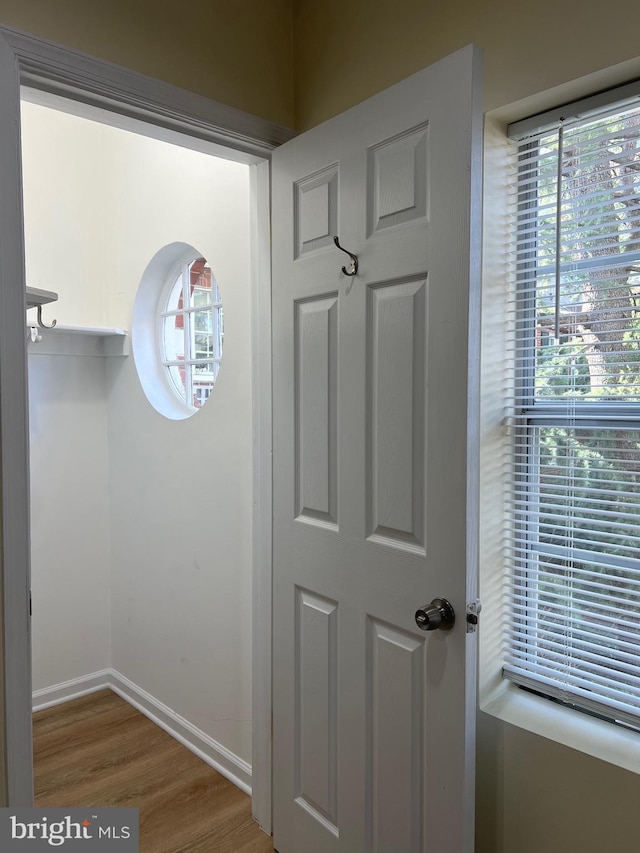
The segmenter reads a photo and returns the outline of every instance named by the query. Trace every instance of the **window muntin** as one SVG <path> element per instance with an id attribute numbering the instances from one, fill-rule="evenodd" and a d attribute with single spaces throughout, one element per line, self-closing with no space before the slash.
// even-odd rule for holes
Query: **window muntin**
<path id="1" fill-rule="evenodd" d="M 517 188 L 514 198 L 516 300 L 511 317 L 514 343 L 514 392 L 509 419 L 513 448 L 509 513 L 511 570 L 508 595 L 511 617 L 504 673 L 512 680 L 582 708 L 640 726 L 640 532 L 640 110 L 624 108 L 525 140 L 518 147 L 514 177 Z"/>
<path id="2" fill-rule="evenodd" d="M 222 354 L 224 331 L 224 316 L 219 288 L 210 266 L 204 258 L 198 258 L 184 265 L 170 287 L 165 309 L 161 314 L 161 338 L 162 364 L 166 368 L 173 390 L 192 409 L 201 408 L 209 397 L 218 376 Z"/>

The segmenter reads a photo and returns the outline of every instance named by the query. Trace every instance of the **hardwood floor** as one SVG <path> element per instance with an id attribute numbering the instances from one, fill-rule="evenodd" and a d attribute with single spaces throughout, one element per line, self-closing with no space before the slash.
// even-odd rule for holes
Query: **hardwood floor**
<path id="1" fill-rule="evenodd" d="M 250 798 L 110 690 L 105 690 L 34 714 L 35 802 L 37 806 L 126 806 L 140 808 L 140 853 L 272 853 L 271 839 L 252 820 Z"/>

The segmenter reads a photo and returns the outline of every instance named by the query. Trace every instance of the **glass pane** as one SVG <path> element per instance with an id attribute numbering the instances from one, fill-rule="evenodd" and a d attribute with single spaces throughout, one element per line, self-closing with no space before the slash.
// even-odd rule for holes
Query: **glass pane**
<path id="1" fill-rule="evenodd" d="M 186 400 L 186 382 L 185 367 L 181 364 L 176 366 L 172 366 L 168 368 L 170 378 L 173 386 L 180 397 L 184 400 Z"/>
<path id="2" fill-rule="evenodd" d="M 205 309 L 207 310 L 192 312 L 189 316 L 191 327 L 191 358 L 208 358 L 213 357 L 213 346 L 212 309 Z"/>
<path id="3" fill-rule="evenodd" d="M 640 430 L 561 427 L 533 428 L 530 441 L 539 452 L 539 469 L 526 494 L 517 499 L 521 510 L 518 531 L 526 548 L 522 556 L 522 572 L 515 575 L 515 656 L 526 665 L 540 666 L 569 692 L 581 678 L 593 683 L 590 698 L 611 695 L 611 683 L 617 689 L 638 688 L 638 677 L 628 674 L 636 665 L 640 626 L 637 616 L 640 605 L 640 563 L 637 544 L 640 533 Z"/>
<path id="4" fill-rule="evenodd" d="M 207 305 L 212 302 L 212 288 L 213 278 L 211 269 L 204 258 L 199 258 L 190 265 L 189 276 L 190 274 L 190 283 L 191 305 L 197 307 Z"/>
<path id="5" fill-rule="evenodd" d="M 206 291 L 194 290 L 192 298 L 194 307 L 200 307 L 207 306 L 210 302 L 210 291 Z"/>
<path id="6" fill-rule="evenodd" d="M 536 354 L 536 396 L 547 398 L 570 398 L 603 402 L 640 400 L 640 312 L 635 304 L 640 294 L 638 278 L 622 271 L 610 268 L 600 271 L 597 279 L 592 275 L 577 273 L 561 284 L 561 315 L 559 340 L 554 339 L 554 312 L 548 309 L 549 294 L 555 285 L 542 281 L 538 290 L 538 324 Z"/>
<path id="7" fill-rule="evenodd" d="M 222 307 L 221 307 L 213 311 L 212 320 L 212 328 L 214 339 L 214 356 L 221 359 L 223 349 L 224 329 L 224 316 Z"/>
<path id="8" fill-rule="evenodd" d="M 214 357 L 214 339 L 212 333 L 196 332 L 194 336 L 194 358 L 199 359 L 206 359 Z"/>
<path id="9" fill-rule="evenodd" d="M 539 456 L 538 486 L 530 496 L 536 509 L 529 519 L 535 521 L 541 549 L 546 545 L 592 552 L 625 559 L 637 556 L 637 545 L 640 534 L 640 430 L 542 427 L 535 430 Z"/>
<path id="10" fill-rule="evenodd" d="M 536 668 L 543 667 L 546 675 L 562 685 L 566 697 L 577 683 L 590 699 L 608 698 L 621 691 L 625 702 L 640 710 L 640 695 L 636 663 L 640 629 L 637 618 L 640 601 L 640 589 L 633 576 L 612 578 L 610 572 L 593 563 L 572 560 L 566 561 L 541 555 L 538 560 L 535 587 L 531 592 L 527 611 L 521 614 L 528 622 L 528 646 L 523 650 L 521 641 L 517 643 L 518 655 Z M 585 681 L 590 682 L 590 688 L 585 691 Z"/>
<path id="11" fill-rule="evenodd" d="M 218 375 L 219 367 L 219 363 L 205 363 L 191 366 L 192 374 L 193 399 L 192 402 L 196 408 L 202 407 L 211 393 Z"/>
<path id="12" fill-rule="evenodd" d="M 170 291 L 166 306 L 164 310 L 167 311 L 173 311 L 180 310 L 184 307 L 183 300 L 182 273 L 180 273 L 176 279 Z"/>
<path id="13" fill-rule="evenodd" d="M 525 620 L 529 632 L 526 649 L 519 648 L 518 655 L 527 656 L 562 674 L 560 681 L 580 676 L 585 660 L 587 672 L 594 662 L 608 670 L 608 676 L 625 685 L 624 656 L 618 649 L 621 640 L 640 641 L 640 624 L 636 616 L 640 605 L 640 563 L 637 544 L 640 533 L 640 430 L 560 427 L 539 427 L 532 430 L 530 444 L 539 452 L 539 467 L 526 488 L 516 499 L 520 510 L 518 533 L 526 549 L 522 555 L 523 574 L 515 576 L 516 587 L 526 591 L 526 603 L 517 603 L 516 626 L 522 635 L 525 630 L 519 619 Z"/>
<path id="14" fill-rule="evenodd" d="M 184 331 L 185 314 L 180 314 L 164 318 L 163 323 L 163 339 L 164 361 L 171 361 L 184 360 L 185 354 L 185 336 Z"/>
<path id="15" fill-rule="evenodd" d="M 564 131 L 560 213 L 555 212 L 558 188 L 558 134 L 541 139 L 536 171 L 530 174 L 527 186 L 538 195 L 535 204 L 524 205 L 519 227 L 522 234 L 521 278 L 536 281 L 536 396 L 547 398 L 571 398 L 601 402 L 640 399 L 640 116 L 637 112 L 605 118 Z M 559 303 L 556 307 L 556 244 L 560 231 L 560 282 Z M 555 340 L 556 309 L 559 315 L 559 340 Z"/>
<path id="16" fill-rule="evenodd" d="M 207 310 L 197 311 L 191 314 L 194 332 L 212 332 L 212 309 L 205 309 Z"/>

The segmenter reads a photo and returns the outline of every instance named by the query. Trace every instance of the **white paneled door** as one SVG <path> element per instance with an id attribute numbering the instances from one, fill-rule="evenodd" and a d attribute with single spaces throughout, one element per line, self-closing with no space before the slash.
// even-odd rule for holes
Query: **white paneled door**
<path id="1" fill-rule="evenodd" d="M 468 47 L 275 150 L 273 162 L 274 551 L 274 847 L 281 853 L 470 853 L 473 848 L 473 798 L 476 634 L 466 626 L 466 607 L 475 597 L 475 488 L 480 249 L 481 117 L 478 51 Z M 416 624 L 415 611 L 435 598 L 448 599 L 456 612 L 453 629 L 423 631 Z M 334 237 L 359 259 L 357 274 L 349 277 L 351 259 L 334 245 Z"/>

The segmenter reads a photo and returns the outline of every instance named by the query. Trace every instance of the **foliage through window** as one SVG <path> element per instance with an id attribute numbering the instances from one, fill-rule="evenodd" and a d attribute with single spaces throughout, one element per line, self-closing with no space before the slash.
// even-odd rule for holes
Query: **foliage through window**
<path id="1" fill-rule="evenodd" d="M 204 258 L 199 258 L 183 265 L 179 274 L 171 285 L 165 308 L 161 315 L 162 329 L 162 362 L 169 374 L 172 386 L 179 397 L 194 409 L 201 408 L 210 395 L 218 375 L 221 360 L 224 334 L 224 318 L 219 288 L 210 266 Z"/>
<path id="2" fill-rule="evenodd" d="M 572 705 L 627 724 L 640 727 L 640 108 L 625 106 L 588 118 L 574 119 L 519 142 L 515 158 L 513 213 L 516 228 L 515 267 L 517 294 L 512 319 L 515 358 L 514 395 L 508 419 L 513 443 L 510 512 L 511 573 L 509 591 L 511 619 L 504 673 L 510 679 Z"/>

